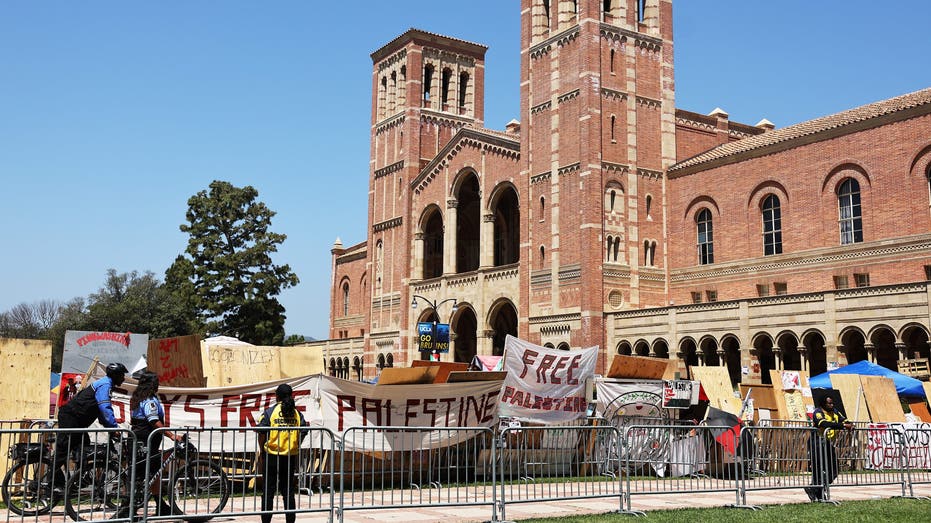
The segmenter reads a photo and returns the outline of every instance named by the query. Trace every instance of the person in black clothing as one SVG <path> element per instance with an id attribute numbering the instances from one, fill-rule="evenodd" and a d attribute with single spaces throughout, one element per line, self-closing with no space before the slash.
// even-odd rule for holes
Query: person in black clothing
<path id="1" fill-rule="evenodd" d="M 96 419 L 106 428 L 118 428 L 111 402 L 112 387 L 122 385 L 128 370 L 122 363 L 111 363 L 106 368 L 106 376 L 97 380 L 82 390 L 60 409 L 58 416 L 58 426 L 62 429 L 71 429 L 88 428 Z M 55 490 L 59 490 L 64 486 L 65 476 L 62 471 L 66 468 L 69 453 L 81 451 L 89 442 L 89 438 L 85 432 L 58 433 L 55 450 L 53 481 Z"/>
<path id="2" fill-rule="evenodd" d="M 855 426 L 848 421 L 844 415 L 834 409 L 834 399 L 830 396 L 824 396 L 820 403 L 820 407 L 813 412 L 813 424 L 819 430 L 812 434 L 809 444 L 809 448 L 812 477 L 812 486 L 804 488 L 811 501 L 824 501 L 824 487 L 832 483 L 838 474 L 838 463 L 835 446 L 836 440 L 840 430 L 852 430 Z"/>

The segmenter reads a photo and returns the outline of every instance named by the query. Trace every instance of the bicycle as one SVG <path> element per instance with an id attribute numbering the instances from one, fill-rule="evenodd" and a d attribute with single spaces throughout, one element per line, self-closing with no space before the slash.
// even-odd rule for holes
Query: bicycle
<path id="1" fill-rule="evenodd" d="M 68 515 L 76 521 L 135 518 L 135 513 L 140 509 L 147 509 L 150 502 L 167 505 L 172 515 L 193 523 L 208 521 L 214 516 L 199 514 L 185 517 L 185 510 L 192 503 L 196 512 L 202 500 L 206 500 L 209 515 L 219 513 L 225 508 L 230 496 L 229 482 L 226 474 L 218 464 L 208 459 L 200 459 L 198 449 L 184 436 L 168 450 L 162 452 L 161 463 L 157 470 L 151 471 L 148 479 L 136 478 L 135 489 L 131 480 L 134 467 L 148 459 L 147 452 L 141 447 L 133 448 L 132 440 L 124 439 L 122 454 L 124 458 L 119 471 L 115 474 L 106 473 L 96 476 L 90 484 L 82 484 L 79 477 L 72 478 L 66 487 L 65 508 Z M 161 481 L 160 494 L 156 500 L 151 492 L 152 486 Z"/>
<path id="2" fill-rule="evenodd" d="M 12 513 L 22 516 L 35 516 L 47 514 L 61 502 L 62 493 L 55 490 L 53 479 L 53 438 L 49 438 L 46 442 L 22 442 L 11 445 L 8 452 L 12 465 L 5 475 L 0 490 L 4 502 Z M 116 462 L 113 457 L 113 448 L 107 444 L 92 444 L 78 449 L 71 449 L 70 462 L 80 474 L 68 474 L 72 471 L 65 467 L 65 477 L 84 477 L 85 482 L 94 481 L 90 477 L 100 471 L 107 471 L 116 468 Z"/>

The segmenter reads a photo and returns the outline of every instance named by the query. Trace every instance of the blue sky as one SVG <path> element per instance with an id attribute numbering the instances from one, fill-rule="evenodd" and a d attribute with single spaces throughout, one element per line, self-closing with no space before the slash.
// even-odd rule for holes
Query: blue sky
<path id="1" fill-rule="evenodd" d="M 0 3 L 0 217 L 4 232 L 0 260 L 0 310 L 43 299 L 65 300 L 97 291 L 108 269 L 152 271 L 160 276 L 187 243 L 178 227 L 184 220 L 187 199 L 215 179 L 257 187 L 261 200 L 277 213 L 271 228 L 288 236 L 274 261 L 290 264 L 302 282 L 279 297 L 287 310 L 287 331 L 322 338 L 327 336 L 331 246 L 338 235 L 346 246 L 365 240 L 371 85 L 371 53 L 411 26 L 489 45 L 486 57 L 486 126 L 497 130 L 519 115 L 519 2 L 515 0 L 423 1 L 419 0 L 334 2 L 283 0 L 273 2 L 241 1 L 86 2 L 5 0 Z M 677 107 L 705 114 L 720 106 L 736 121 L 753 124 L 766 117 L 780 127 L 931 86 L 931 37 L 927 31 L 931 2 L 917 1 L 879 3 L 865 0 L 750 2 L 743 0 L 679 0 L 674 6 Z"/>

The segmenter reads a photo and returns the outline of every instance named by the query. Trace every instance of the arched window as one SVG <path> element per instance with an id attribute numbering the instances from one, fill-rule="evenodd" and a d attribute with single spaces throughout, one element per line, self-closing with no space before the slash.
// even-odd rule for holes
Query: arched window
<path id="1" fill-rule="evenodd" d="M 648 219 L 650 219 L 651 208 L 652 206 L 652 201 L 653 199 L 651 195 L 646 195 L 645 200 L 645 212 Z"/>
<path id="2" fill-rule="evenodd" d="M 557 350 L 565 351 L 569 351 L 570 347 L 568 343 L 564 342 L 562 342 L 557 346 Z"/>
<path id="3" fill-rule="evenodd" d="M 543 268 L 544 267 L 545 255 L 545 247 L 541 245 L 539 249 L 539 268 Z"/>
<path id="4" fill-rule="evenodd" d="M 711 212 L 707 209 L 703 209 L 698 214 L 696 218 L 697 232 L 698 262 L 702 265 L 714 263 L 713 242 L 713 226 Z"/>
<path id="5" fill-rule="evenodd" d="M 609 65 L 609 72 L 613 74 L 615 71 L 615 59 L 616 51 L 613 49 L 610 50 Z M 613 130 L 613 126 L 614 120 L 612 116 L 612 118 L 612 132 Z M 613 132 L 612 134 L 612 140 L 613 138 Z"/>
<path id="6" fill-rule="evenodd" d="M 347 316 L 349 313 L 349 283 L 345 282 L 342 287 L 343 303 L 343 316 Z"/>
<path id="7" fill-rule="evenodd" d="M 383 243 L 380 239 L 376 244 L 376 266 L 375 268 L 376 284 L 375 283 L 376 292 L 380 292 L 382 288 L 383 260 Z"/>
<path id="8" fill-rule="evenodd" d="M 646 0 L 635 0 L 636 16 L 637 22 L 644 22 L 646 4 Z"/>
<path id="9" fill-rule="evenodd" d="M 852 178 L 848 178 L 839 186 L 838 193 L 839 219 L 840 243 L 843 245 L 863 242 L 862 220 L 861 213 L 860 190 L 858 182 Z"/>
<path id="10" fill-rule="evenodd" d="M 459 77 L 458 96 L 458 105 L 460 109 L 465 109 L 467 100 L 467 91 L 469 79 L 469 74 L 465 71 L 461 72 Z"/>
<path id="11" fill-rule="evenodd" d="M 423 95 L 423 99 L 425 102 L 429 102 L 431 95 L 431 91 L 433 79 L 434 71 L 434 66 L 431 64 L 427 64 L 424 68 Z"/>
<path id="12" fill-rule="evenodd" d="M 541 220 L 545 219 L 545 197 L 541 195 L 540 200 L 540 218 Z"/>
<path id="13" fill-rule="evenodd" d="M 443 105 L 442 109 L 446 110 L 449 102 L 450 86 L 451 81 L 452 77 L 452 70 L 448 68 L 444 68 L 442 72 L 441 81 L 441 102 Z"/>
<path id="14" fill-rule="evenodd" d="M 780 201 L 776 195 L 770 195 L 763 201 L 762 211 L 764 255 L 782 254 L 781 215 Z"/>

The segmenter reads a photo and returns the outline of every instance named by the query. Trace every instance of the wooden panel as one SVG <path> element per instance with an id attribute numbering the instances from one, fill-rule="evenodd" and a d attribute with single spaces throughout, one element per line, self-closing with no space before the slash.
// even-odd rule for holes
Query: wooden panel
<path id="1" fill-rule="evenodd" d="M 203 361 L 201 353 L 199 336 L 194 335 L 149 340 L 147 354 L 147 369 L 158 374 L 160 386 L 181 387 L 205 387 L 207 381 L 203 371 Z"/>
<path id="2" fill-rule="evenodd" d="M 859 375 L 843 374 L 831 374 L 830 377 L 832 385 L 835 390 L 839 391 L 846 411 L 845 414 L 850 421 L 863 422 L 869 421 L 869 413 L 862 387 Z"/>
<path id="3" fill-rule="evenodd" d="M 774 399 L 776 404 L 776 419 L 783 420 L 789 420 L 786 402 L 782 385 L 782 377 L 780 371 L 771 369 L 770 374 Z"/>
<path id="4" fill-rule="evenodd" d="M 701 382 L 702 387 L 709 398 L 710 406 L 738 415 L 741 408 L 741 401 L 735 397 L 733 388 L 727 368 L 722 366 L 715 366 L 713 367 L 691 367 L 690 371 L 693 378 Z"/>
<path id="5" fill-rule="evenodd" d="M 325 372 L 322 347 L 308 347 L 297 346 L 293 347 L 283 347 L 279 349 L 281 365 L 280 366 L 280 378 L 293 378 L 312 375 L 321 374 Z M 353 372 L 350 367 L 350 377 L 354 377 Z"/>
<path id="6" fill-rule="evenodd" d="M 449 374 L 448 379 L 449 383 L 476 381 L 501 381 L 506 377 L 507 373 L 506 371 L 454 371 Z"/>
<path id="7" fill-rule="evenodd" d="M 379 375 L 377 385 L 425 384 L 432 383 L 440 367 L 392 368 L 384 368 Z"/>
<path id="8" fill-rule="evenodd" d="M 281 378 L 279 347 L 243 345 L 233 345 L 227 346 L 217 345 L 208 347 L 203 351 L 204 361 L 204 368 L 208 387 L 219 387 L 250 384 L 277 380 Z"/>
<path id="9" fill-rule="evenodd" d="M 922 421 L 925 422 L 931 422 L 931 412 L 929 412 L 928 407 L 924 400 L 920 399 L 911 399 L 908 403 L 912 413 Z"/>
<path id="10" fill-rule="evenodd" d="M 927 401 L 931 404 L 931 382 L 924 382 L 923 385 Z"/>
<path id="11" fill-rule="evenodd" d="M 413 360 L 411 366 L 415 368 L 420 367 L 429 367 L 431 366 L 438 367 L 438 371 L 434 380 L 433 383 L 446 383 L 451 372 L 458 372 L 467 371 L 469 368 L 469 364 L 465 363 L 451 362 L 441 362 L 422 360 Z"/>
<path id="12" fill-rule="evenodd" d="M 45 419 L 49 417 L 50 402 L 51 342 L 43 340 L 7 339 L 0 338 L 0 361 L 2 365 L 0 372 L 0 419 L 6 420 L 35 419 Z M 7 449 L 14 443 L 12 434 L 0 436 L 0 470 L 4 471 L 8 469 L 8 456 Z M 21 428 L 18 424 L 4 428 Z"/>
<path id="13" fill-rule="evenodd" d="M 610 368 L 607 374 L 607 378 L 631 378 L 654 379 L 663 379 L 666 372 L 669 360 L 663 359 L 638 356 L 615 355 Z"/>
<path id="14" fill-rule="evenodd" d="M 860 376 L 870 413 L 871 420 L 875 422 L 906 422 L 905 415 L 898 397 L 893 380 L 890 378 L 878 376 Z"/>
<path id="15" fill-rule="evenodd" d="M 772 385 L 756 384 L 739 384 L 741 397 L 745 398 L 748 390 L 752 388 L 751 398 L 753 401 L 755 409 L 767 409 L 773 411 L 778 411 L 778 407 L 775 399 Z"/>

